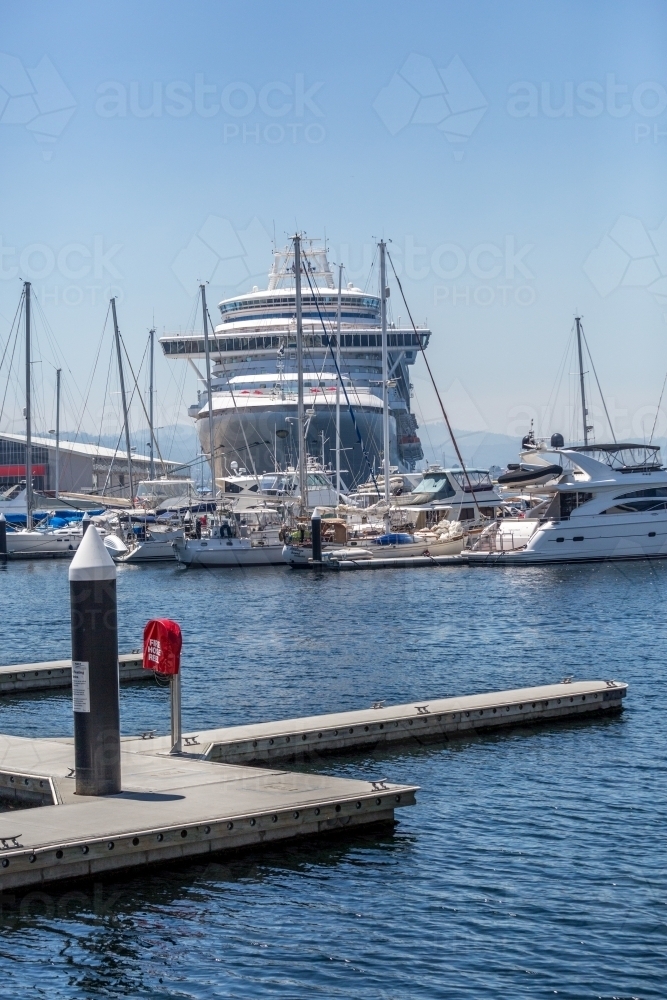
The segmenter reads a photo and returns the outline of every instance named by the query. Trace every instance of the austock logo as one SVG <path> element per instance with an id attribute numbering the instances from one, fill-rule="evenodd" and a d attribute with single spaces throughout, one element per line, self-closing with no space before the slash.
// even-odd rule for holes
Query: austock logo
<path id="1" fill-rule="evenodd" d="M 603 298 L 620 288 L 642 288 L 652 294 L 659 306 L 667 307 L 667 216 L 656 229 L 647 229 L 639 218 L 622 215 L 595 249 L 591 251 L 583 265 L 584 271 L 597 291 Z"/>
<path id="2" fill-rule="evenodd" d="M 42 155 L 45 160 L 51 159 L 54 144 L 65 128 L 74 113 L 76 106 L 75 100 L 48 57 L 44 55 L 34 69 L 25 68 L 19 58 L 0 52 L 0 125 L 23 125 L 42 146 Z"/>
<path id="3" fill-rule="evenodd" d="M 232 290 L 254 278 L 261 278 L 265 286 L 271 258 L 271 238 L 256 216 L 244 229 L 236 229 L 228 219 L 210 214 L 199 230 L 177 255 L 172 264 L 172 269 L 187 294 L 194 294 L 200 282 L 208 282 L 214 287 L 225 287 Z"/>
<path id="4" fill-rule="evenodd" d="M 438 69 L 430 58 L 412 52 L 387 85 L 377 95 L 373 107 L 391 134 L 395 135 L 409 125 L 433 126 L 451 143 L 460 147 L 467 142 L 487 110 L 488 102 L 457 54 L 445 68 Z M 454 154 L 457 160 L 463 159 L 463 148 L 457 148 Z"/>

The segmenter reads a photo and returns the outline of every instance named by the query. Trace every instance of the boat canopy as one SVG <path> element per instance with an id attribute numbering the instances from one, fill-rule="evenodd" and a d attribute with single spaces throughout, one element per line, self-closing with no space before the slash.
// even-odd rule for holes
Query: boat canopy
<path id="1" fill-rule="evenodd" d="M 612 444 L 595 444 L 569 447 L 563 451 L 588 455 L 596 461 L 606 465 L 615 471 L 628 472 L 659 471 L 662 467 L 659 446 L 648 445 L 633 443 L 616 443 Z"/>

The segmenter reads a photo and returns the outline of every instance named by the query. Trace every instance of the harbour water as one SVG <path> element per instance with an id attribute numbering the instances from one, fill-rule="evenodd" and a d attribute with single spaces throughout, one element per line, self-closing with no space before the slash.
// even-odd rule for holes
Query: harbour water
<path id="1" fill-rule="evenodd" d="M 483 736 L 446 745 L 364 754 L 307 765 L 331 772 L 420 784 L 417 807 L 399 811 L 396 831 L 280 847 L 207 863 L 177 865 L 8 897 L 0 914 L 1 998 L 31 994 L 55 1000 L 110 998 L 445 998 L 663 998 L 667 950 L 667 874 L 664 848 L 667 831 L 667 723 L 661 697 L 667 648 L 667 564 L 619 564 L 505 569 L 444 567 L 377 574 L 302 574 L 286 569 L 184 573 L 169 565 L 118 569 L 121 650 L 135 647 L 148 617 L 173 616 L 184 628 L 183 719 L 185 730 L 369 706 L 558 681 L 564 676 L 628 680 L 631 686 L 622 717 Z M 55 659 L 69 652 L 67 563 L 16 563 L 0 569 L 3 618 L 2 662 Z M 72 733 L 71 694 L 65 691 L 0 700 L 0 731 L 33 737 Z M 150 683 L 121 689 L 122 732 L 168 728 L 168 692 Z"/>

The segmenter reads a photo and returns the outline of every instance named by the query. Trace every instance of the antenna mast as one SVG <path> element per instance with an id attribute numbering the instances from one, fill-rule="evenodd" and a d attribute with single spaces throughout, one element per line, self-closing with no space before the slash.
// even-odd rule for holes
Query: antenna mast
<path id="1" fill-rule="evenodd" d="M 307 489 L 307 463 L 305 441 L 305 427 L 303 369 L 303 335 L 301 281 L 301 236 L 297 234 L 293 237 L 294 249 L 295 289 L 296 307 L 296 344 L 297 366 L 298 410 L 299 466 L 299 489 L 302 508 L 307 508 L 308 504 Z"/>
<path id="2" fill-rule="evenodd" d="M 155 480 L 154 445 L 154 342 L 155 330 L 154 328 L 149 331 L 150 351 L 150 371 L 149 394 L 149 413 L 150 471 L 149 475 L 151 480 Z"/>
<path id="3" fill-rule="evenodd" d="M 588 432 L 590 428 L 588 424 L 588 412 L 586 404 L 583 363 L 582 343 L 581 322 L 581 317 L 575 317 L 578 347 L 580 386 L 581 396 L 584 444 L 588 446 Z"/>
<path id="4" fill-rule="evenodd" d="M 59 367 L 56 372 L 56 420 L 55 435 L 56 441 L 55 464 L 55 496 L 58 500 L 60 489 L 60 407 L 61 385 L 61 370 Z"/>
<path id="5" fill-rule="evenodd" d="M 32 527 L 33 493 L 32 448 L 31 393 L 31 283 L 26 281 L 24 285 L 25 291 L 25 355 L 26 367 L 25 376 L 26 388 L 25 392 L 26 402 L 26 526 L 29 531 Z"/>
<path id="6" fill-rule="evenodd" d="M 123 411 L 126 446 L 130 496 L 131 506 L 134 507 L 134 495 L 129 422 L 123 370 L 120 336 L 117 322 L 116 303 L 115 298 L 111 298 L 111 302 L 116 346 L 121 396 Z"/>
<path id="7" fill-rule="evenodd" d="M 339 274 L 337 308 L 336 364 L 337 368 L 336 393 L 336 452 L 335 456 L 336 470 L 336 486 L 339 504 L 340 502 L 341 486 L 341 455 L 340 424 L 341 412 L 340 408 L 341 370 L 340 366 L 341 356 L 341 349 L 340 345 L 341 333 L 342 280 L 343 265 L 339 263 Z"/>
<path id="8" fill-rule="evenodd" d="M 208 330 L 207 307 L 206 302 L 205 285 L 203 282 L 200 286 L 202 302 L 205 353 L 206 365 L 206 379 L 208 399 L 208 418 L 210 449 L 211 475 L 211 494 L 214 499 L 216 496 L 215 460 L 214 455 L 213 420 L 213 407 L 211 377 L 210 352 L 210 346 Z"/>
<path id="9" fill-rule="evenodd" d="M 381 240 L 379 244 L 380 252 L 381 315 L 382 345 L 382 375 L 383 397 L 383 447 L 384 485 L 385 503 L 390 504 L 390 445 L 389 422 L 389 393 L 387 314 L 386 302 L 387 296 L 386 275 L 385 242 Z"/>

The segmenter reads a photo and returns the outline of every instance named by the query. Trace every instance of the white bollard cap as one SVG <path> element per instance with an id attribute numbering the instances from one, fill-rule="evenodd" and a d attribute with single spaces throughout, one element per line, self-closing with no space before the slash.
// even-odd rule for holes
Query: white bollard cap
<path id="1" fill-rule="evenodd" d="M 70 565 L 69 572 L 69 582 L 84 581 L 92 581 L 115 580 L 117 575 L 116 567 L 104 544 L 99 532 L 91 525 L 84 535 Z"/>

